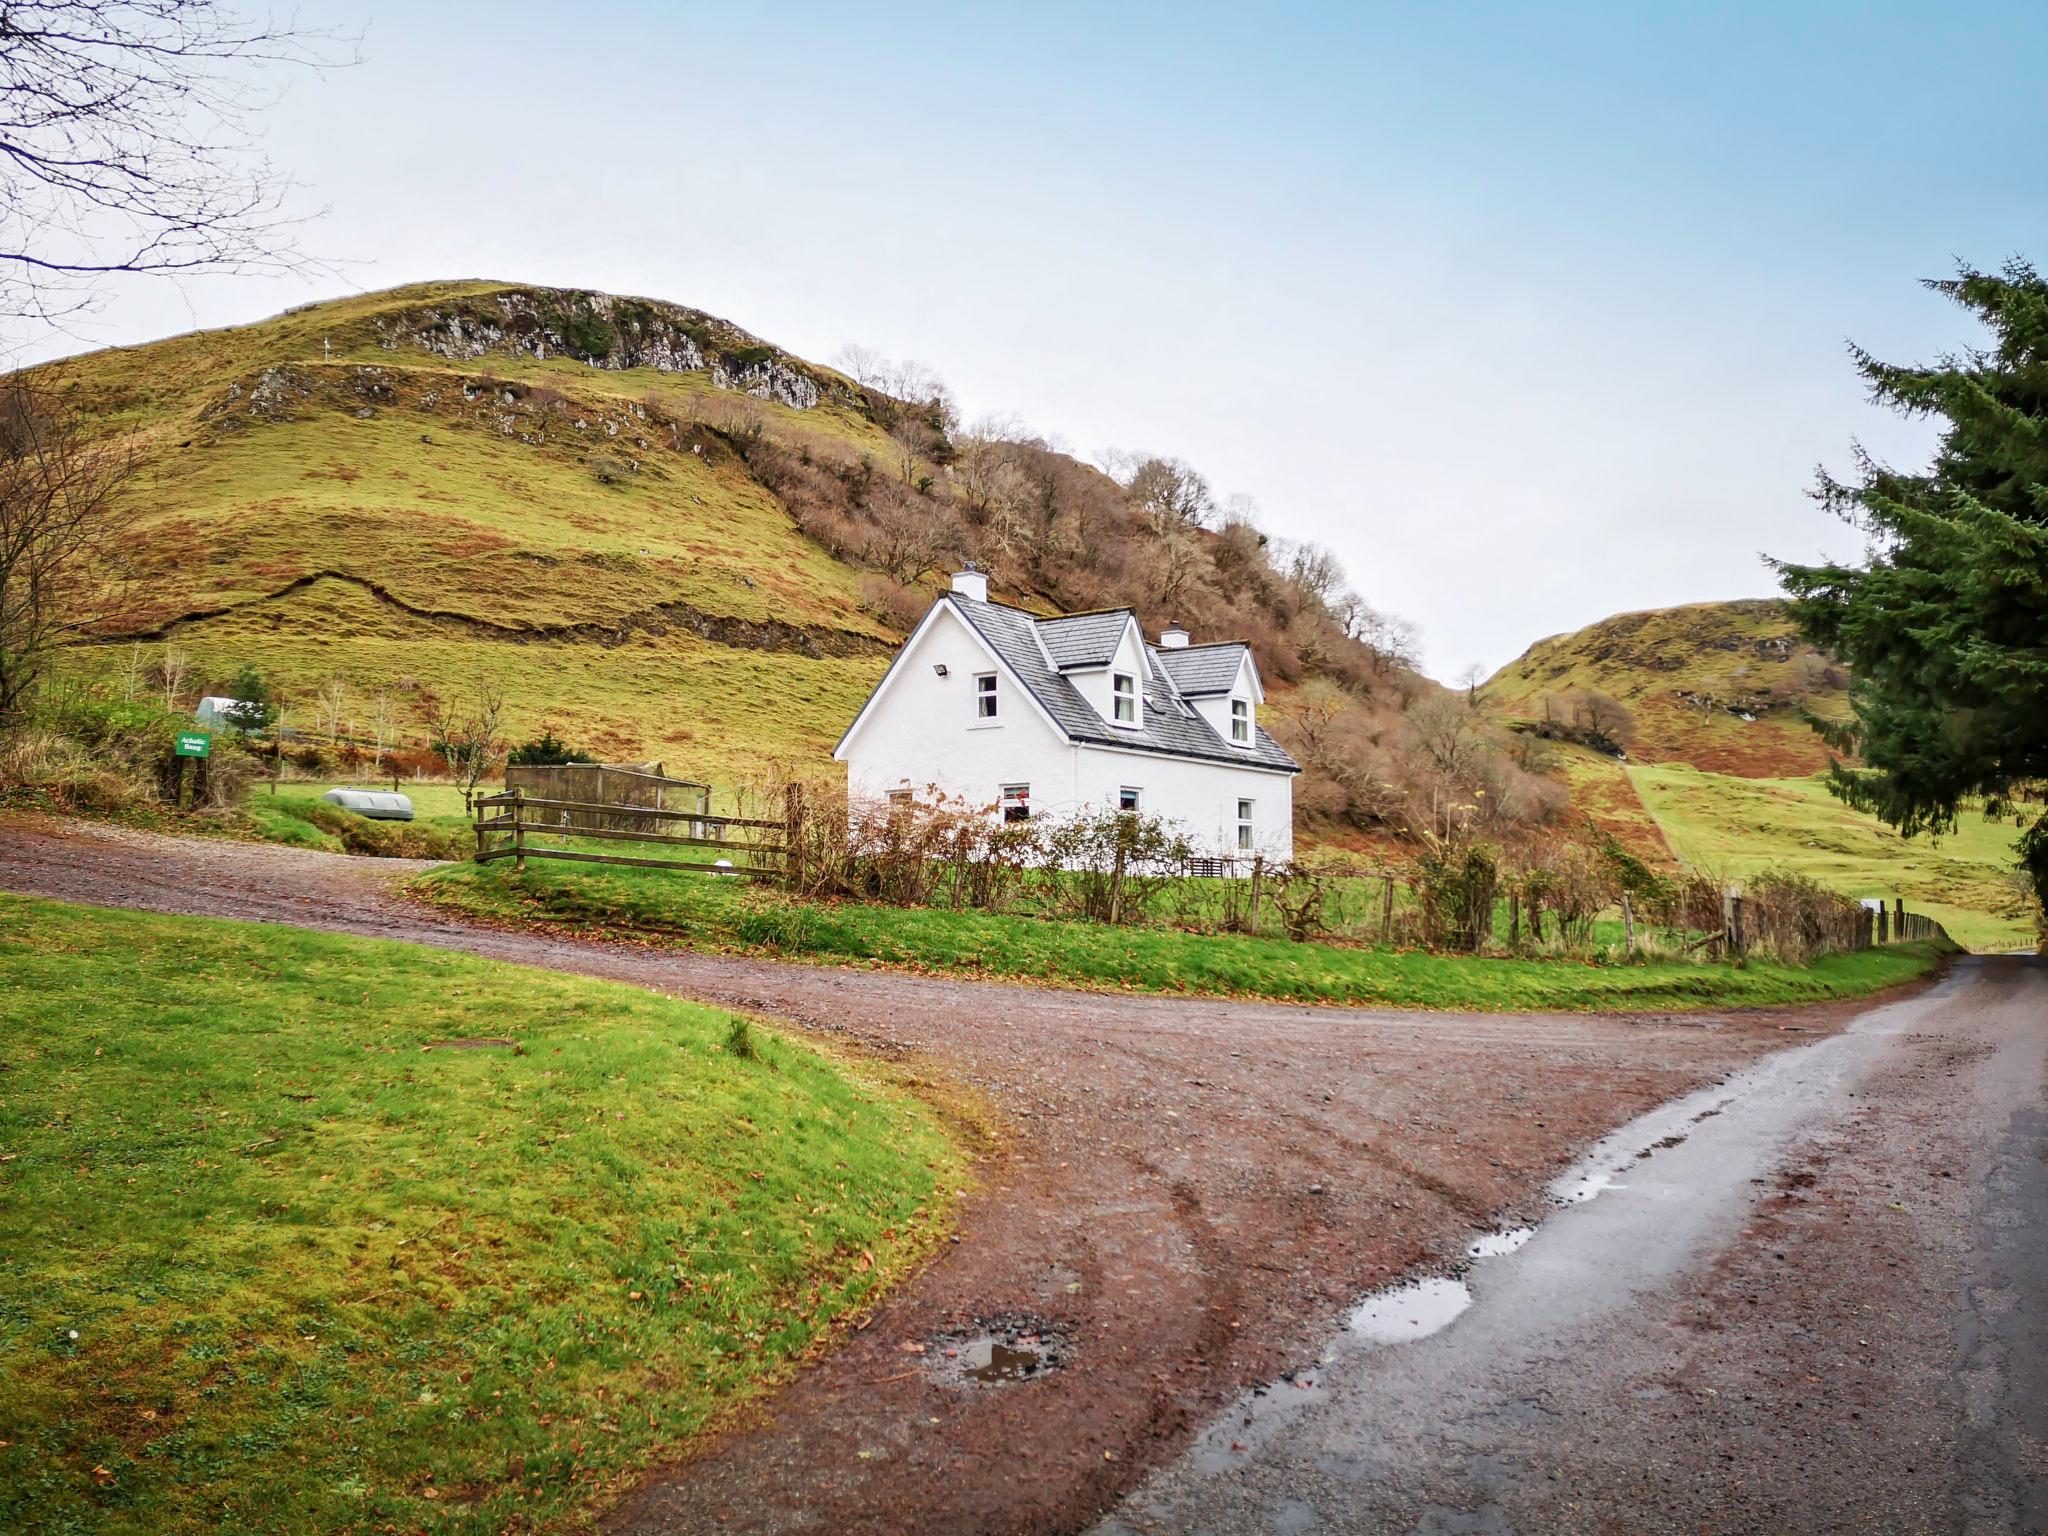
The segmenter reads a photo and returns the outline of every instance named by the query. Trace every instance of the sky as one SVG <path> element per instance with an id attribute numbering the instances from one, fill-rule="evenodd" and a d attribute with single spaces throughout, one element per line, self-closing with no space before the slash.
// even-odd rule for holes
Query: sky
<path id="1" fill-rule="evenodd" d="M 1225 493 L 1250 495 L 1269 534 L 1328 544 L 1369 602 L 1417 622 L 1433 675 L 1499 667 L 1535 640 L 1626 610 L 1771 592 L 1762 556 L 1856 556 L 1860 538 L 1807 500 L 1816 464 L 1844 467 L 1856 440 L 1899 464 L 1925 457 L 1932 430 L 1870 407 L 1846 351 L 1851 340 L 1892 361 L 1927 358 L 1975 339 L 1963 315 L 1917 281 L 2020 254 L 2048 259 L 2048 6 L 1842 5 L 831 5 L 430 3 L 360 7 L 306 1 L 301 21 L 367 27 L 357 66 L 293 81 L 263 119 L 264 150 L 295 179 L 314 273 L 120 282 L 84 331 L 11 338 L 28 359 L 259 318 L 307 300 L 428 279 L 490 277 L 648 295 L 713 311 L 800 355 L 824 362 L 849 341 L 926 362 L 948 382 L 967 416 L 1008 411 L 1084 458 L 1114 446 L 1183 456 Z"/>

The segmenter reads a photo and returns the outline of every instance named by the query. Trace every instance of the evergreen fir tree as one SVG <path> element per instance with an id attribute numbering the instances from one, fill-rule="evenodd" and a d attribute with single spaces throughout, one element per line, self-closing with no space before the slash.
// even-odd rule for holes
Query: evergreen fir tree
<path id="1" fill-rule="evenodd" d="M 1928 283 L 1982 320 L 1989 342 L 1916 368 L 1887 365 L 1857 348 L 1854 358 L 1876 401 L 1904 414 L 1945 422 L 1933 462 L 1924 473 L 1899 472 L 1858 451 L 1854 482 L 1822 474 L 1815 497 L 1868 534 L 1864 565 L 1774 563 L 1790 596 L 1793 615 L 1808 638 L 1843 659 L 1852 670 L 1853 722 L 1830 737 L 1860 755 L 1862 767 L 1835 766 L 1830 775 L 1835 794 L 1911 835 L 1951 830 L 1965 801 L 1983 796 L 1987 815 L 2015 817 L 2026 826 L 2016 846 L 2037 898 L 2048 912 L 2048 818 L 2016 803 L 2048 776 L 2048 281 L 2017 258 L 1995 273 L 1962 269 L 1956 278 Z"/>

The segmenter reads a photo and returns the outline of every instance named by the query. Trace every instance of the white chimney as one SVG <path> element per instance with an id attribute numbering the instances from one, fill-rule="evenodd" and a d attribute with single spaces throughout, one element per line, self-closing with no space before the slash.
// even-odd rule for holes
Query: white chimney
<path id="1" fill-rule="evenodd" d="M 1189 633 L 1175 622 L 1161 632 L 1159 642 L 1162 649 L 1182 649 L 1188 646 L 1190 638 Z"/>
<path id="2" fill-rule="evenodd" d="M 963 569 L 951 577 L 951 588 L 953 592 L 977 601 L 987 602 L 988 598 L 988 585 L 986 575 L 977 571 L 970 560 Z"/>

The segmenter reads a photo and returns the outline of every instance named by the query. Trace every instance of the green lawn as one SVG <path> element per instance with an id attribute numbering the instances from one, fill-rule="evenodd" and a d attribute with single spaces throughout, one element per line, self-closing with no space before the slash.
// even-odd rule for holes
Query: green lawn
<path id="1" fill-rule="evenodd" d="M 732 1016 L 629 988 L 398 945 L 242 923 L 135 915 L 0 896 L 0 971 L 9 1003 L 0 1026 L 0 1530 L 116 1532 L 410 1530 L 481 1532 L 572 1522 L 608 1489 L 782 1372 L 936 1242 L 962 1175 L 963 1157 L 928 1110 L 885 1082 L 758 1026 L 736 1041 Z M 432 1041 L 510 1039 L 516 1048 L 426 1049 Z"/>
<path id="2" fill-rule="evenodd" d="M 1833 798 L 1820 778 L 1740 779 L 1673 765 L 1631 767 L 1631 778 L 1677 854 L 1699 868 L 1737 878 L 1771 867 L 1794 869 L 1850 896 L 1904 897 L 1909 908 L 1940 920 L 1957 942 L 1977 951 L 2033 948 L 2032 922 L 2017 911 L 2008 875 L 2014 866 L 2015 828 L 1966 811 L 1951 837 L 1904 840 L 1891 828 Z"/>
<path id="3" fill-rule="evenodd" d="M 1525 1010 L 1677 1009 L 1786 1003 L 1860 994 L 1922 974 L 1941 958 L 1933 946 L 1906 946 L 1826 958 L 1809 968 L 1668 961 L 1598 964 L 1582 960 L 1477 958 L 1190 932 L 1164 926 L 1123 927 L 976 912 L 855 905 L 806 905 L 735 879 L 625 868 L 593 870 L 533 862 L 522 876 L 507 863 L 454 865 L 422 876 L 410 889 L 427 899 L 489 918 L 656 934 L 675 943 L 830 961 L 876 963 L 1095 987 L 1449 1009 Z"/>
<path id="4" fill-rule="evenodd" d="M 461 793 L 453 784 L 403 784 L 400 790 L 412 799 L 416 815 L 412 822 L 380 822 L 325 804 L 320 797 L 332 787 L 389 790 L 390 780 L 377 781 L 286 781 L 280 785 L 260 784 L 254 788 L 242 813 L 246 826 L 263 840 L 327 851 L 403 857 L 448 858 L 464 856 L 474 848 L 471 820 L 463 813 Z"/>

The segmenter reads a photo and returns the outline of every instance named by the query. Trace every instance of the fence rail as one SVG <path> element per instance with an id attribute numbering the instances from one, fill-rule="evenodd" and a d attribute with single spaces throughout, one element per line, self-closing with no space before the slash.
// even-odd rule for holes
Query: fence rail
<path id="1" fill-rule="evenodd" d="M 802 798 L 793 787 L 787 796 L 783 820 L 713 815 L 704 808 L 708 799 L 689 809 L 531 795 L 517 785 L 500 794 L 481 797 L 474 802 L 475 861 L 483 864 L 511 858 L 522 872 L 528 858 L 721 874 L 753 879 L 787 880 L 794 874 L 795 852 L 801 846 Z M 715 851 L 732 856 L 727 862 L 638 856 L 556 845 L 560 842 L 612 842 Z M 728 833 L 776 833 L 780 840 Z"/>

